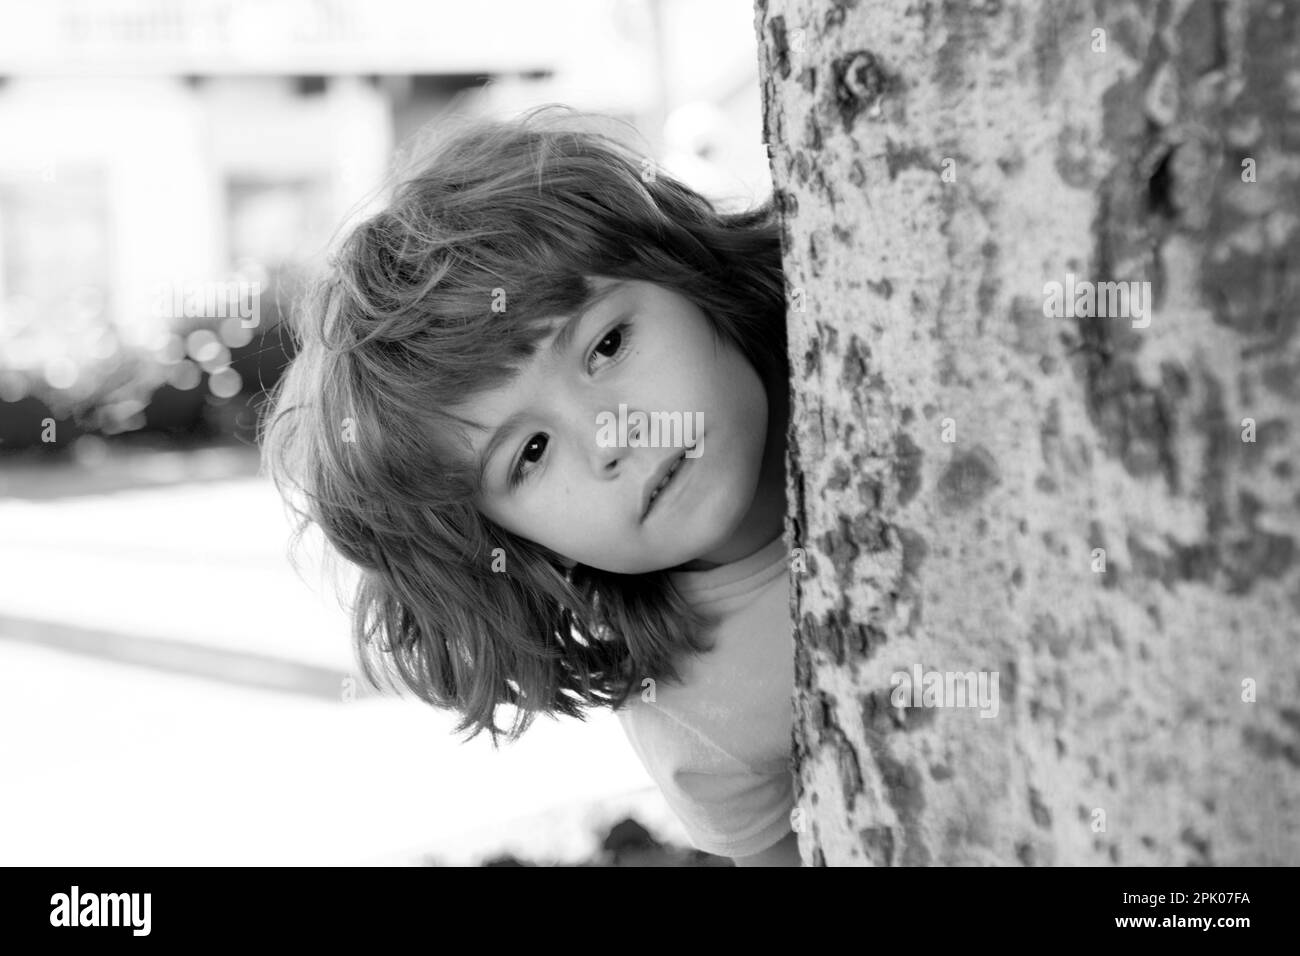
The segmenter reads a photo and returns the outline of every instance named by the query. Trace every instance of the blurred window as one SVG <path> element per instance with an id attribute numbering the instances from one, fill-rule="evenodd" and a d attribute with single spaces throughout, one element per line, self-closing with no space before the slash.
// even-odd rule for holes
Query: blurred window
<path id="1" fill-rule="evenodd" d="M 77 343 L 92 343 L 112 321 L 110 276 L 111 250 L 107 173 L 103 168 L 60 166 L 17 174 L 0 171 L 0 353 L 6 366 L 34 367 L 54 356 L 75 357 Z"/>
<path id="2" fill-rule="evenodd" d="M 325 239 L 329 209 L 327 184 L 323 178 L 298 178 L 288 179 L 258 178 L 242 175 L 227 178 L 226 191 L 230 262 L 232 269 L 250 260 L 271 271 L 300 262 L 313 256 Z"/>

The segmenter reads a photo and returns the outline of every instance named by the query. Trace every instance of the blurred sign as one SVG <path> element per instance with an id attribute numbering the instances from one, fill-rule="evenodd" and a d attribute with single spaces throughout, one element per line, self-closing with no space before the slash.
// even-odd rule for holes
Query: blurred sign
<path id="1" fill-rule="evenodd" d="M 520 0 L 477 0 L 473 3 L 396 0 L 52 0 L 40 3 L 0 0 L 0 74 L 66 74 L 92 73 L 201 74 L 269 73 L 273 74 L 523 72 L 553 70 L 573 25 L 543 4 Z"/>

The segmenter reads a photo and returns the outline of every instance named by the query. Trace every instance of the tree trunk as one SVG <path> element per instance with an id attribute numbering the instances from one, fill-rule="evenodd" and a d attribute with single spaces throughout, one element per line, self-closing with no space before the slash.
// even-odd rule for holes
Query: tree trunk
<path id="1" fill-rule="evenodd" d="M 784 222 L 792 371 L 789 483 L 797 635 L 795 737 L 801 854 L 812 865 L 1067 865 L 1300 864 L 1300 493 L 1300 335 L 1300 5 L 1277 2 L 1058 3 L 756 0 L 766 140 Z"/>

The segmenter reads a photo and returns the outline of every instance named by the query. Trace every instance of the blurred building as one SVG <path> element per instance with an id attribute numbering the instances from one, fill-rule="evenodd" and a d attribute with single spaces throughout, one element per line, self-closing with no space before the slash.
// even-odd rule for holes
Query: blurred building
<path id="1" fill-rule="evenodd" d="M 767 192 L 751 3 L 746 0 L 604 0 L 428 2 L 389 0 L 53 0 L 38 4 L 0 1 L 0 448 L 37 442 L 32 420 L 77 418 L 68 428 L 109 434 L 216 420 L 229 427 L 242 402 L 272 383 L 285 355 L 266 345 L 305 267 L 317 261 L 338 229 L 367 208 L 399 145 L 447 109 L 506 115 L 540 102 L 562 102 L 632 121 L 669 170 L 721 199 L 747 205 Z"/>

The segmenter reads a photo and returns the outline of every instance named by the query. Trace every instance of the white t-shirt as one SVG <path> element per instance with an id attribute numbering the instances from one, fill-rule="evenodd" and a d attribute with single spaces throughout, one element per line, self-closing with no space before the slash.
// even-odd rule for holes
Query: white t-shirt
<path id="1" fill-rule="evenodd" d="M 683 684 L 656 683 L 654 702 L 642 700 L 643 692 L 635 689 L 618 715 L 633 748 L 696 847 L 712 854 L 734 857 L 750 855 L 771 847 L 791 830 L 790 814 L 794 806 L 792 747 L 794 664 L 793 624 L 789 604 L 789 551 L 782 536 L 742 560 L 704 571 L 672 573 L 672 582 L 690 604 L 722 615 L 719 624 L 707 633 L 715 647 L 701 655 L 684 655 L 680 667 Z"/>

